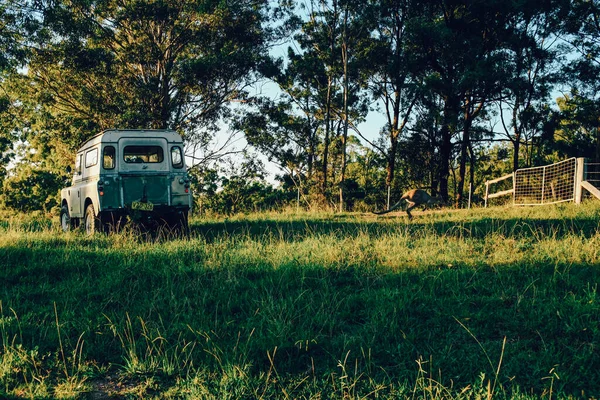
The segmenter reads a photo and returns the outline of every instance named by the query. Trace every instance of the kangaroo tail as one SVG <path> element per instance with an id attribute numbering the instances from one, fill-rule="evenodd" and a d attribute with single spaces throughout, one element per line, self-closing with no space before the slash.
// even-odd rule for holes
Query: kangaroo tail
<path id="1" fill-rule="evenodd" d="M 388 213 L 393 211 L 401 207 L 402 205 L 402 200 L 405 198 L 403 197 L 400 201 L 387 210 L 382 211 L 378 212 L 373 212 L 373 214 L 380 215 Z"/>

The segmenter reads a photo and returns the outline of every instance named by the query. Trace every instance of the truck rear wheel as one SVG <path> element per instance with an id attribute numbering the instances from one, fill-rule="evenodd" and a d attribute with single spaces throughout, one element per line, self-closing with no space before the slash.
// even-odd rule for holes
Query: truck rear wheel
<path id="1" fill-rule="evenodd" d="M 89 204 L 86 208 L 84 219 L 84 227 L 86 235 L 92 235 L 96 233 L 101 226 L 99 219 L 96 217 L 94 208 L 93 204 Z"/>

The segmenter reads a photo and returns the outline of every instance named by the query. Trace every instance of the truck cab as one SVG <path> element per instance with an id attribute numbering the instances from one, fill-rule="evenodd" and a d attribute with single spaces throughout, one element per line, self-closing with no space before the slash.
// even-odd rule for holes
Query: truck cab
<path id="1" fill-rule="evenodd" d="M 76 153 L 71 186 L 61 189 L 61 206 L 60 219 L 62 230 L 67 231 L 82 225 L 88 235 L 98 231 L 116 230 L 126 221 L 131 220 L 149 226 L 165 226 L 174 230 L 187 230 L 188 222 L 188 214 L 192 204 L 190 184 L 186 169 L 181 135 L 171 130 L 106 130 L 86 141 Z"/>

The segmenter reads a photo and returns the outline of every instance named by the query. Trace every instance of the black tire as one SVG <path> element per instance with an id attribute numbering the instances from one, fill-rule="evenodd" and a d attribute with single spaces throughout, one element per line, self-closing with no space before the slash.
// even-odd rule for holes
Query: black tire
<path id="1" fill-rule="evenodd" d="M 181 212 L 176 213 L 174 217 L 174 230 L 179 237 L 185 238 L 189 238 L 189 233 L 188 218 L 187 212 L 183 212 L 179 211 Z"/>
<path id="2" fill-rule="evenodd" d="M 181 212 L 172 213 L 166 216 L 163 220 L 170 234 L 176 237 L 185 238 L 189 238 L 189 229 L 188 225 L 187 212 Z"/>
<path id="3" fill-rule="evenodd" d="M 101 229 L 101 225 L 100 221 L 96 216 L 93 204 L 89 204 L 86 208 L 84 219 L 84 230 L 87 235 L 93 235 Z"/>
<path id="4" fill-rule="evenodd" d="M 106 234 L 117 233 L 121 231 L 126 221 L 125 218 L 113 212 L 103 212 L 101 217 L 99 218 L 102 223 L 102 229 Z"/>
<path id="5" fill-rule="evenodd" d="M 60 220 L 61 228 L 64 232 L 68 232 L 71 230 L 72 226 L 72 221 L 69 212 L 68 208 L 65 204 L 65 206 L 62 206 L 60 213 Z"/>

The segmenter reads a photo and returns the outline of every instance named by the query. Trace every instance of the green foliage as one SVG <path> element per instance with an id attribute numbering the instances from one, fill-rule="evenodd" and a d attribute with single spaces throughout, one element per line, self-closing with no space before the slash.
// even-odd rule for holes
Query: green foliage
<path id="1" fill-rule="evenodd" d="M 245 1 L 232 3 L 193 1 L 127 1 L 57 1 L 46 4 L 44 10 L 45 36 L 36 45 L 25 73 L 29 79 L 21 101 L 27 109 L 32 126 L 23 132 L 32 146 L 50 142 L 50 147 L 58 146 L 56 142 L 67 144 L 71 149 L 100 130 L 110 128 L 172 128 L 183 134 L 189 143 L 197 146 L 198 152 L 206 150 L 217 129 L 220 119 L 227 116 L 229 103 L 233 100 L 244 100 L 247 96 L 245 86 L 263 61 L 271 28 L 264 26 L 268 9 L 268 3 Z"/>
<path id="2" fill-rule="evenodd" d="M 239 166 L 231 165 L 225 176 L 221 175 L 218 170 L 205 170 L 198 174 L 193 171 L 193 182 L 196 189 L 196 207 L 201 214 L 214 213 L 224 215 L 262 211 L 279 210 L 286 206 L 289 197 L 283 189 L 275 189 L 264 181 L 262 177 L 264 165 L 256 160 L 249 159 Z"/>
<path id="3" fill-rule="evenodd" d="M 20 163 L 11 171 L 11 175 L 4 179 L 0 199 L 3 205 L 10 209 L 23 212 L 27 212 L 43 210 L 45 212 L 53 211 L 59 202 L 59 193 L 60 189 L 64 183 L 64 177 L 42 168 L 35 167 L 28 163 Z"/>
<path id="4" fill-rule="evenodd" d="M 597 104 L 594 100 L 581 95 L 575 90 L 571 95 L 567 95 L 557 100 L 560 111 L 558 115 L 560 121 L 558 125 L 558 129 L 554 132 L 553 148 L 563 157 L 568 157 L 572 156 L 593 158 L 597 157 L 600 148 L 597 140 L 598 136 L 598 127 Z"/>
<path id="5" fill-rule="evenodd" d="M 285 194 L 274 194 L 266 186 L 229 179 L 206 177 L 223 190 L 202 203 L 222 213 L 269 207 L 298 191 L 304 207 L 370 209 L 385 198 L 387 188 L 392 186 L 394 195 L 412 187 L 427 187 L 462 203 L 467 180 L 480 187 L 491 171 L 504 169 L 506 165 L 491 166 L 487 154 L 496 140 L 511 144 L 512 170 L 567 156 L 600 156 L 598 120 L 599 6 L 593 1 L 481 1 L 443 2 L 318 0 L 308 5 L 287 1 L 247 0 L 228 2 L 157 0 L 26 0 L 0 3 L 0 179 L 4 179 L 18 146 L 28 147 L 26 160 L 59 172 L 72 162 L 72 152 L 83 141 L 104 128 L 176 128 L 185 138 L 196 170 L 210 170 L 212 162 L 229 153 L 233 135 L 244 133 L 248 143 L 282 168 Z M 571 95 L 555 110 L 549 95 L 560 87 L 571 88 Z M 380 126 L 362 126 L 368 114 L 383 117 Z M 261 94 L 264 78 L 271 80 Z M 287 52 L 276 58 L 285 45 Z"/>

